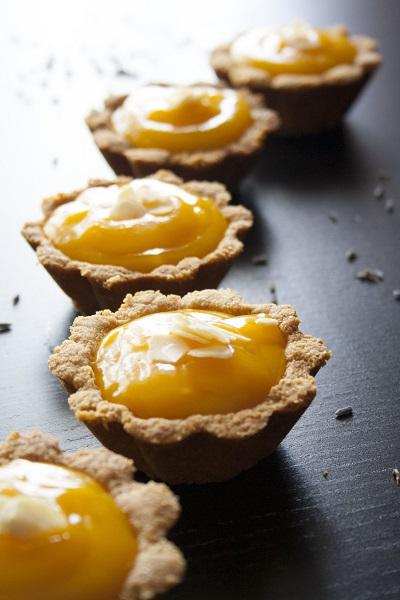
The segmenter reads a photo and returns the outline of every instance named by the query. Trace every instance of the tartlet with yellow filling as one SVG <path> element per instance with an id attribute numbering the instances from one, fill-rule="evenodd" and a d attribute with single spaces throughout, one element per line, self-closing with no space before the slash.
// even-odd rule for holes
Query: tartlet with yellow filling
<path id="1" fill-rule="evenodd" d="M 0 447 L 0 558 L 2 567 L 0 597 L 9 600 L 129 600 L 150 599 L 180 582 L 184 571 L 184 560 L 178 549 L 164 537 L 179 515 L 179 502 L 166 485 L 153 483 L 143 484 L 132 480 L 133 466 L 132 462 L 105 449 L 82 450 L 68 454 L 61 452 L 56 439 L 39 432 L 26 434 L 12 433 Z"/>
<path id="2" fill-rule="evenodd" d="M 235 87 L 246 87 L 256 93 L 262 93 L 268 106 L 277 111 L 281 119 L 280 135 L 295 136 L 318 133 L 335 128 L 381 62 L 376 41 L 366 36 L 350 36 L 346 28 L 340 25 L 324 28 L 316 28 L 304 22 L 296 22 L 280 28 L 257 28 L 241 34 L 229 44 L 218 47 L 212 52 L 211 63 L 219 78 Z"/>
<path id="3" fill-rule="evenodd" d="M 202 179 L 221 181 L 231 188 L 237 185 L 253 164 L 264 143 L 267 134 L 278 127 L 279 120 L 275 112 L 265 108 L 262 97 L 243 90 L 239 91 L 208 84 L 194 84 L 187 87 L 159 84 L 139 87 L 129 95 L 108 98 L 102 111 L 93 111 L 86 120 L 96 144 L 116 174 L 141 177 L 149 174 L 160 168 L 170 169 L 185 180 Z"/>
<path id="4" fill-rule="evenodd" d="M 241 205 L 230 206 L 231 198 L 225 187 L 218 183 L 192 181 L 185 183 L 169 171 L 160 171 L 150 177 L 137 179 L 122 178 L 112 181 L 90 181 L 88 188 L 69 194 L 60 194 L 43 202 L 44 218 L 38 222 L 25 224 L 22 233 L 36 252 L 38 259 L 66 294 L 70 296 L 79 311 L 88 314 L 102 308 L 117 309 L 126 294 L 148 289 L 183 295 L 189 291 L 217 286 L 243 247 L 241 240 L 252 225 L 252 214 Z"/>
<path id="5" fill-rule="evenodd" d="M 136 466 L 150 476 L 173 483 L 201 483 L 229 479 L 271 453 L 294 425 L 316 394 L 314 375 L 331 356 L 321 340 L 302 334 L 298 329 L 299 319 L 290 305 L 277 306 L 273 304 L 257 305 L 247 304 L 235 291 L 222 289 L 194 292 L 182 297 L 149 291 L 128 295 L 118 312 L 103 311 L 89 317 L 77 317 L 71 329 L 71 337 L 55 349 L 49 360 L 50 370 L 63 382 L 70 394 L 69 403 L 77 419 L 85 423 L 104 445 L 134 459 Z"/>

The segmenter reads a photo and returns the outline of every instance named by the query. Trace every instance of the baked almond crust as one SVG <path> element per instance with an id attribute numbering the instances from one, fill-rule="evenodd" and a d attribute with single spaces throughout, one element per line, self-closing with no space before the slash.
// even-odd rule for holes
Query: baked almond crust
<path id="1" fill-rule="evenodd" d="M 36 252 L 39 261 L 68 296 L 70 296 L 77 310 L 85 314 L 91 314 L 100 309 L 109 308 L 115 310 L 119 307 L 126 294 L 149 289 L 169 293 L 183 295 L 195 289 L 217 287 L 235 259 L 243 250 L 242 239 L 253 224 L 252 212 L 240 205 L 230 206 L 231 197 L 224 185 L 215 182 L 199 181 L 184 182 L 170 171 L 161 170 L 151 176 L 159 180 L 177 185 L 189 192 L 211 198 L 220 209 L 228 223 L 224 237 L 214 251 L 202 258 L 188 257 L 182 260 L 176 265 L 163 265 L 147 273 L 143 273 L 116 266 L 95 264 L 71 259 L 53 245 L 44 232 L 44 225 L 48 217 L 58 206 L 74 200 L 83 190 L 79 190 L 68 194 L 60 194 L 44 200 L 43 205 L 44 218 L 39 221 L 25 224 L 21 233 Z M 96 180 L 89 181 L 88 187 L 100 186 L 123 185 L 132 179 L 121 177 L 112 181 Z"/>
<path id="2" fill-rule="evenodd" d="M 117 175 L 132 175 L 136 177 L 143 177 L 161 168 L 170 169 L 185 180 L 196 179 L 203 179 L 222 182 L 230 189 L 234 189 L 253 165 L 257 156 L 263 147 L 267 134 L 278 128 L 279 118 L 275 112 L 265 108 L 262 96 L 253 94 L 243 89 L 241 93 L 249 105 L 253 122 L 239 139 L 219 149 L 175 153 L 159 148 L 150 149 L 133 147 L 125 138 L 114 130 L 111 120 L 112 113 L 122 105 L 127 96 L 114 96 L 105 100 L 104 109 L 100 111 L 94 111 L 87 117 L 86 122 L 93 135 L 94 141 L 111 167 Z M 207 83 L 207 86 L 216 87 L 220 86 Z M 190 86 L 203 85 L 198 83 Z"/>
<path id="3" fill-rule="evenodd" d="M 305 335 L 298 330 L 299 320 L 291 305 L 278 306 L 273 304 L 256 305 L 248 304 L 232 289 L 195 291 L 182 297 L 149 291 L 127 296 L 119 310 L 114 313 L 106 310 L 89 317 L 78 317 L 72 325 L 70 337 L 55 349 L 49 360 L 50 369 L 70 391 L 69 404 L 77 419 L 85 423 L 104 445 L 134 459 L 136 466 L 151 477 L 174 483 L 201 483 L 228 479 L 247 469 L 264 457 L 272 453 L 311 402 L 317 392 L 313 375 L 327 362 L 331 355 L 321 340 Z M 272 388 L 264 401 L 253 408 L 223 415 L 194 415 L 184 419 L 137 418 L 128 407 L 103 400 L 95 381 L 91 366 L 102 338 L 113 328 L 147 314 L 178 310 L 186 308 L 220 311 L 235 315 L 265 312 L 275 319 L 287 337 L 286 355 L 287 363 L 286 371 L 279 383 Z"/>
<path id="4" fill-rule="evenodd" d="M 263 94 L 267 105 L 278 112 L 281 119 L 281 126 L 277 134 L 288 136 L 299 136 L 307 134 L 315 134 L 337 127 L 342 118 L 382 60 L 376 41 L 370 37 L 357 35 L 349 37 L 357 51 L 354 63 L 335 66 L 320 74 L 283 74 L 271 76 L 265 70 L 234 61 L 230 52 L 231 44 L 218 47 L 211 53 L 211 64 L 220 79 L 235 87 L 247 87 L 253 92 Z M 347 32 L 347 28 L 340 24 L 326 29 L 333 31 Z"/>
<path id="5" fill-rule="evenodd" d="M 135 561 L 119 595 L 119 600 L 148 600 L 178 584 L 182 579 L 185 568 L 185 562 L 181 553 L 176 546 L 165 538 L 166 533 L 175 524 L 180 512 L 179 502 L 174 494 L 163 484 L 152 482 L 144 484 L 131 480 L 135 469 L 131 461 L 104 448 L 92 449 L 85 449 L 66 454 L 60 450 L 57 440 L 51 436 L 40 432 L 22 433 L 13 432 L 0 446 L 0 467 L 15 459 L 26 459 L 37 462 L 45 462 L 70 468 L 84 473 L 96 480 L 110 493 L 121 510 L 129 519 L 137 534 L 138 550 Z"/>

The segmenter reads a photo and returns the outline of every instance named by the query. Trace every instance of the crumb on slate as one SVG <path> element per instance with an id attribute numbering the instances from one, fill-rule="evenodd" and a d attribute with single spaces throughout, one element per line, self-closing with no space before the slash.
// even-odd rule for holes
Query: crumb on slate
<path id="1" fill-rule="evenodd" d="M 394 289 L 392 293 L 393 297 L 396 301 L 400 301 L 400 289 Z"/>
<path id="2" fill-rule="evenodd" d="M 333 223 L 337 223 L 338 222 L 338 218 L 336 214 L 332 213 L 331 212 L 328 216 L 330 221 Z"/>
<path id="3" fill-rule="evenodd" d="M 329 474 L 329 471 L 326 469 L 325 468 L 322 472 L 322 475 L 324 479 L 327 479 Z"/>

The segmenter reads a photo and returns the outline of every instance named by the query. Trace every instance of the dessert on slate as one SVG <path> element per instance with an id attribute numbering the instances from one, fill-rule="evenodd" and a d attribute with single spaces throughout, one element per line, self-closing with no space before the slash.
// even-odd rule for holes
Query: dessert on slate
<path id="1" fill-rule="evenodd" d="M 61 194 L 43 201 L 44 216 L 41 221 L 24 225 L 22 233 L 36 252 L 38 259 L 66 294 L 70 296 L 79 311 L 89 314 L 101 308 L 118 308 L 127 293 L 150 289 L 183 295 L 189 291 L 217 286 L 236 257 L 243 251 L 242 239 L 252 224 L 252 213 L 241 205 L 230 206 L 231 197 L 221 183 L 191 181 L 186 183 L 169 171 L 160 171 L 150 177 L 138 179 L 122 178 L 112 181 L 94 181 L 84 190 L 67 194 Z"/>
<path id="2" fill-rule="evenodd" d="M 359 93 L 381 62 L 376 41 L 366 36 L 350 36 L 346 28 L 340 25 L 324 28 L 317 28 L 303 22 L 297 22 L 278 28 L 256 28 L 240 35 L 229 44 L 218 47 L 212 52 L 211 63 L 220 79 L 238 88 L 246 87 L 253 92 L 263 94 L 267 105 L 278 112 L 281 120 L 280 135 L 296 136 L 314 134 L 336 127 Z"/>
<path id="3" fill-rule="evenodd" d="M 165 485 L 152 482 L 144 484 L 132 480 L 133 465 L 129 460 L 104 449 L 82 450 L 69 454 L 61 452 L 56 439 L 38 432 L 26 434 L 12 433 L 0 447 L 0 526 L 1 598 L 8 600 L 124 600 L 150 599 L 180 582 L 184 571 L 184 560 L 178 549 L 164 536 L 179 516 L 179 506 L 177 499 Z"/>
<path id="4" fill-rule="evenodd" d="M 55 349 L 49 360 L 50 369 L 65 385 L 70 393 L 69 403 L 77 418 L 85 423 L 104 445 L 134 459 L 136 466 L 150 476 L 174 483 L 201 483 L 229 479 L 271 453 L 285 436 L 311 402 L 316 392 L 314 375 L 331 356 L 321 340 L 305 335 L 298 330 L 299 319 L 290 305 L 277 306 L 273 304 L 257 305 L 248 304 L 233 290 L 204 290 L 181 297 L 149 291 L 127 296 L 117 312 L 103 311 L 89 317 L 77 317 L 71 329 L 71 337 Z"/>
<path id="5" fill-rule="evenodd" d="M 235 187 L 253 164 L 264 143 L 267 134 L 278 127 L 279 120 L 275 112 L 265 108 L 262 97 L 243 90 L 238 91 L 209 84 L 197 84 L 184 87 L 160 84 L 143 86 L 135 89 L 127 96 L 112 97 L 106 100 L 104 110 L 92 112 L 87 119 L 87 123 L 92 132 L 96 144 L 117 175 L 145 176 L 160 168 L 170 169 L 184 179 L 204 179 L 223 182 L 229 187 Z"/>

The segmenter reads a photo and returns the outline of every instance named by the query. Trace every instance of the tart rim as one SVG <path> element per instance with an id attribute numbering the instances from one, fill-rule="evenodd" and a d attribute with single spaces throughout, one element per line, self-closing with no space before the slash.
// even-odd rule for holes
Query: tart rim
<path id="1" fill-rule="evenodd" d="M 276 112 L 265 107 L 262 96 L 255 94 L 249 90 L 236 90 L 244 97 L 248 104 L 253 122 L 238 139 L 217 149 L 180 152 L 172 152 L 164 149 L 135 147 L 120 134 L 114 131 L 110 119 L 112 114 L 124 101 L 129 95 L 111 96 L 105 99 L 102 111 L 92 111 L 86 118 L 86 123 L 92 133 L 96 144 L 101 152 L 111 152 L 126 159 L 132 169 L 137 159 L 143 164 L 157 165 L 161 168 L 187 168 L 194 171 L 214 168 L 231 156 L 249 156 L 261 150 L 265 136 L 279 127 L 280 119 Z M 206 86 L 218 89 L 225 87 L 219 83 L 197 82 L 187 85 L 186 87 Z M 175 85 L 166 83 L 147 83 L 140 87 L 155 85 L 169 87 Z"/>
<path id="2" fill-rule="evenodd" d="M 218 76 L 230 82 L 236 86 L 247 86 L 251 89 L 255 89 L 259 92 L 266 89 L 286 90 L 311 89 L 322 86 L 344 85 L 354 83 L 362 79 L 380 65 L 382 57 L 378 50 L 378 43 L 374 38 L 364 35 L 349 35 L 349 39 L 356 48 L 356 56 L 351 64 L 339 64 L 319 74 L 280 74 L 270 75 L 264 70 L 247 64 L 234 61 L 230 54 L 231 45 L 238 35 L 229 43 L 218 46 L 211 52 L 210 61 Z M 322 28 L 326 31 L 338 31 L 348 34 L 348 28 L 342 24 Z"/>
<path id="3" fill-rule="evenodd" d="M 119 423 L 129 435 L 141 441 L 159 445 L 179 442 L 196 434 L 205 433 L 222 440 L 242 440 L 252 437 L 264 428 L 274 413 L 284 413 L 307 408 L 316 393 L 316 385 L 312 375 L 329 360 L 331 353 L 319 339 L 305 335 L 298 330 L 299 320 L 295 311 L 290 305 L 259 304 L 255 305 L 248 304 L 235 291 L 227 289 L 192 292 L 183 297 L 150 291 L 128 294 L 120 308 L 114 313 L 108 310 L 98 312 L 93 316 L 76 318 L 71 328 L 71 336 L 54 350 L 49 359 L 49 367 L 52 373 L 62 381 L 70 392 L 69 404 L 77 419 L 88 424 L 100 423 L 106 427 L 113 422 Z M 145 315 L 157 312 L 177 310 L 182 308 L 212 310 L 235 315 L 265 312 L 277 320 L 280 328 L 288 337 L 285 353 L 287 361 L 285 373 L 279 382 L 271 388 L 264 401 L 253 407 L 233 413 L 212 415 L 194 415 L 181 419 L 167 419 L 155 417 L 146 419 L 136 418 L 127 406 L 114 403 L 102 399 L 100 391 L 96 385 L 91 363 L 103 337 L 113 328 Z"/>
<path id="4" fill-rule="evenodd" d="M 27 433 L 12 432 L 0 446 L 0 467 L 17 458 L 58 465 L 79 471 L 93 478 L 113 497 L 118 507 L 127 517 L 137 534 L 138 550 L 132 567 L 126 578 L 119 596 L 120 600 L 150 599 L 180 582 L 184 574 L 185 562 L 180 550 L 171 542 L 165 538 L 167 531 L 175 524 L 180 512 L 179 500 L 165 484 L 150 481 L 146 484 L 135 481 L 132 477 L 135 471 L 134 462 L 105 448 L 83 449 L 68 453 L 62 452 L 57 441 L 53 436 L 37 431 Z"/>
<path id="5" fill-rule="evenodd" d="M 42 204 L 43 216 L 39 221 L 26 223 L 22 229 L 22 234 L 34 249 L 39 260 L 45 266 L 57 266 L 69 271 L 78 270 L 83 278 L 94 281 L 109 290 L 120 284 L 132 282 L 139 283 L 145 287 L 148 281 L 156 281 L 162 285 L 164 282 L 188 280 L 195 278 L 200 269 L 212 264 L 233 260 L 243 251 L 243 244 L 240 239 L 254 223 L 252 213 L 242 205 L 230 205 L 231 196 L 223 184 L 217 182 L 199 181 L 194 180 L 186 182 L 168 170 L 158 170 L 157 172 L 144 178 L 152 178 L 179 186 L 187 191 L 198 195 L 203 194 L 214 201 L 227 221 L 227 228 L 222 239 L 214 250 L 203 257 L 185 257 L 175 265 L 167 264 L 159 266 L 146 273 L 115 265 L 99 264 L 72 259 L 57 248 L 44 232 L 44 225 L 48 217 L 58 206 L 75 200 L 80 193 L 92 187 L 122 185 L 136 179 L 131 177 L 118 177 L 112 180 L 89 180 L 87 187 L 66 194 L 62 193 L 45 199 Z"/>

